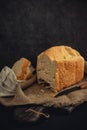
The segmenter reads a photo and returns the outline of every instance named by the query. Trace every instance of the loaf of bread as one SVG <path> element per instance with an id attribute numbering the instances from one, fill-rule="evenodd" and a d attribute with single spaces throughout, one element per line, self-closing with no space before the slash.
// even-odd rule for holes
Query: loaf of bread
<path id="1" fill-rule="evenodd" d="M 14 72 L 17 77 L 18 80 L 26 80 L 30 78 L 32 73 L 31 67 L 31 63 L 28 59 L 24 58 L 22 58 L 20 59 L 14 63 L 13 67 L 12 68 Z"/>
<path id="2" fill-rule="evenodd" d="M 45 84 L 49 86 L 52 90 L 56 92 L 59 91 L 76 83 L 83 79 L 84 73 L 84 59 L 80 54 L 79 52 L 72 48 L 67 46 L 55 46 L 53 47 L 52 47 L 41 53 L 37 58 L 37 79 L 39 84 Z"/>

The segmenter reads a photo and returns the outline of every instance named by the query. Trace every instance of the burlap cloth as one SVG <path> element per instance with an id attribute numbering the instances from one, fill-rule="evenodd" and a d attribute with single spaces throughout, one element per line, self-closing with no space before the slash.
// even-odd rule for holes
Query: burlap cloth
<path id="1" fill-rule="evenodd" d="M 65 111 L 65 109 L 70 112 L 79 105 L 87 101 L 87 61 L 86 64 L 85 71 L 85 75 L 83 79 L 83 80 L 78 83 L 73 85 L 59 93 L 55 93 L 53 92 L 45 86 L 38 85 L 35 74 L 32 78 L 25 82 L 19 83 L 19 84 L 16 88 L 15 94 L 14 96 L 6 97 L 0 97 L 0 103 L 5 106 L 8 107 L 12 106 L 13 107 L 15 106 L 14 114 L 16 119 L 17 120 L 21 122 L 36 122 L 40 117 L 41 116 L 46 117 L 44 118 L 48 118 L 50 117 L 49 112 L 45 113 L 44 114 L 44 110 L 48 110 L 48 108 L 63 108 Z"/>
<path id="2" fill-rule="evenodd" d="M 15 106 L 29 104 L 38 104 L 36 105 L 42 104 L 44 106 L 50 106 L 59 107 L 74 106 L 72 105 L 76 106 L 86 101 L 87 101 L 87 88 L 83 89 L 80 89 L 79 86 L 85 82 L 87 82 L 87 75 L 82 81 L 74 85 L 69 87 L 69 89 L 74 88 L 77 86 L 78 86 L 78 89 L 68 93 L 69 94 L 65 94 L 59 95 L 56 93 L 52 92 L 51 90 L 39 85 L 38 84 L 35 80 L 35 76 L 34 79 L 35 82 L 33 83 L 30 79 L 30 83 L 29 86 L 28 86 L 24 89 L 22 89 L 21 85 L 17 86 L 15 94 L 15 96 L 7 97 L 0 98 L 0 103 L 5 106 Z M 58 95 L 57 97 L 56 95 L 57 95 Z"/>

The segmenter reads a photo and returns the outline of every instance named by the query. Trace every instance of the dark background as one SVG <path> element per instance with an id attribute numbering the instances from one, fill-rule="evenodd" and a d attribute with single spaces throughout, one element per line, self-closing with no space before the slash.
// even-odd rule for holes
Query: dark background
<path id="1" fill-rule="evenodd" d="M 6 65 L 10 66 L 11 67 L 15 61 L 22 57 L 25 57 L 31 60 L 33 65 L 36 66 L 37 55 L 44 50 L 52 46 L 57 45 L 68 45 L 78 50 L 85 58 L 87 61 L 87 6 L 87 2 L 84 0 L 5 0 L 0 0 L 0 70 Z M 20 125 L 15 122 L 13 116 L 13 108 L 6 108 L 2 106 L 0 106 L 0 121 L 1 127 L 11 128 L 12 130 L 12 125 L 16 130 L 16 128 L 25 129 L 31 129 L 29 130 L 36 129 L 57 129 L 61 130 L 65 129 L 69 129 L 73 130 L 78 129 L 87 130 L 87 103 L 83 104 L 70 114 L 66 114 L 62 112 L 58 111 L 56 114 L 52 114 L 51 118 L 48 120 L 39 124 L 33 125 Z"/>

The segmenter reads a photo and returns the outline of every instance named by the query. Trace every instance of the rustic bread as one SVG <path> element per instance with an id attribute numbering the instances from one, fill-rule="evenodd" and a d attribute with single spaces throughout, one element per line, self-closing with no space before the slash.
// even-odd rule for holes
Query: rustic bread
<path id="1" fill-rule="evenodd" d="M 20 59 L 14 63 L 13 67 L 12 68 L 17 77 L 18 80 L 25 80 L 29 78 L 30 78 L 31 74 L 31 71 L 29 67 L 31 66 L 31 62 L 27 59 L 26 58 L 22 58 Z"/>
<path id="2" fill-rule="evenodd" d="M 41 53 L 37 58 L 37 79 L 39 84 L 44 84 L 45 82 L 45 84 L 50 86 L 50 88 L 54 91 L 59 91 L 63 89 L 64 88 L 69 87 L 69 86 L 74 84 L 78 82 L 83 78 L 84 74 L 84 59 L 80 54 L 79 52 L 72 48 L 67 46 L 56 46 L 52 47 Z"/>

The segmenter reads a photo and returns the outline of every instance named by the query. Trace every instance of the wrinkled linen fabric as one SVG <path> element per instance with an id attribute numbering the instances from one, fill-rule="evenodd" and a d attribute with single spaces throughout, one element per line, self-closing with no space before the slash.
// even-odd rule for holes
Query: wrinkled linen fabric
<path id="1" fill-rule="evenodd" d="M 13 70 L 10 68 L 6 66 L 1 70 L 0 75 L 0 97 L 9 96 L 16 94 L 15 93 L 16 88 L 18 84 L 16 76 Z"/>

